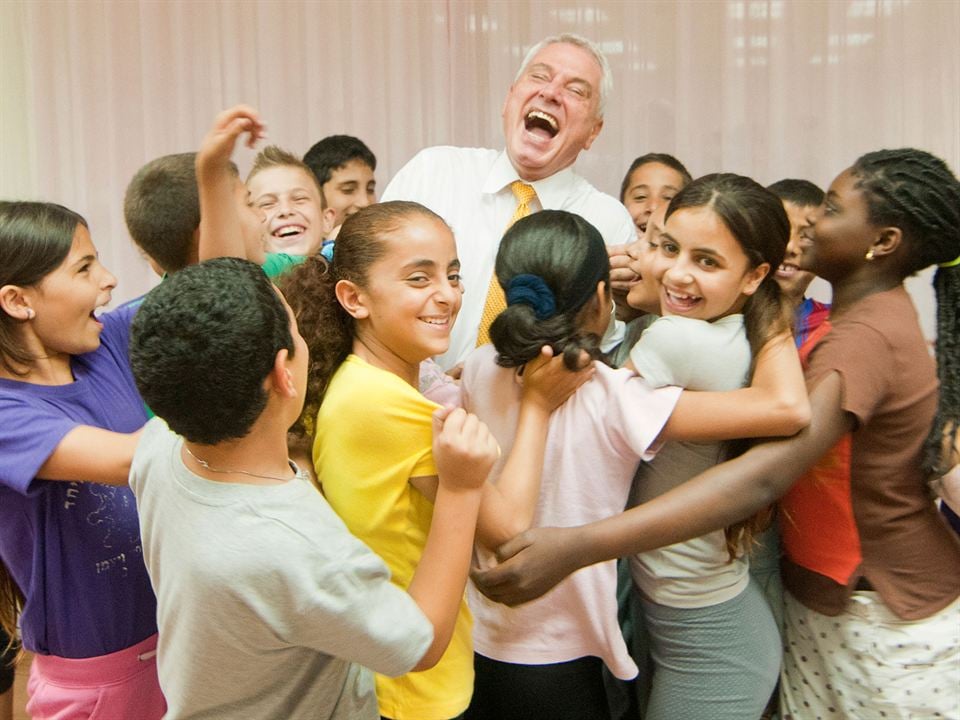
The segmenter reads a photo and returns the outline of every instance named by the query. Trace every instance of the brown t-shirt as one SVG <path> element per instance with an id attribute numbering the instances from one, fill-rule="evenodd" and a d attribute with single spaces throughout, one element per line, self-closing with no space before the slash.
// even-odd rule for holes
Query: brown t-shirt
<path id="1" fill-rule="evenodd" d="M 812 385 L 833 371 L 839 373 L 842 383 L 842 408 L 856 418 L 856 428 L 850 437 L 849 499 L 859 538 L 861 562 L 844 584 L 791 560 L 788 545 L 783 570 L 784 585 L 805 605 L 828 616 L 841 613 L 859 579 L 864 576 L 894 613 L 907 620 L 927 617 L 950 604 L 960 593 L 960 541 L 936 510 L 921 469 L 924 444 L 938 404 L 935 366 L 919 327 L 916 312 L 905 289 L 900 287 L 862 299 L 833 322 L 833 328 L 812 352 L 806 378 Z M 796 535 L 831 533 L 832 528 L 821 523 L 798 527 Z"/>

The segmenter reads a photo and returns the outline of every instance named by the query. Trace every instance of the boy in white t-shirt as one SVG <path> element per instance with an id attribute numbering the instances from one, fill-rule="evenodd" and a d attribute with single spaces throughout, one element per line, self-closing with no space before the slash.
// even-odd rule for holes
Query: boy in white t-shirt
<path id="1" fill-rule="evenodd" d="M 222 258 L 186 268 L 172 276 L 145 299 L 132 327 L 131 362 L 140 392 L 158 417 L 147 425 L 132 465 L 130 480 L 140 512 L 144 556 L 158 600 L 158 668 L 171 719 L 189 717 L 300 718 L 378 718 L 372 670 L 392 676 L 428 668 L 439 659 L 456 616 L 467 574 L 445 569 L 462 563 L 423 563 L 406 593 L 392 584 L 383 561 L 351 535 L 320 494 L 287 455 L 286 433 L 303 406 L 309 354 L 288 306 L 259 267 L 242 259 Z M 470 552 L 481 487 L 498 451 L 484 425 L 466 422 L 463 410 L 435 415 L 434 446 L 441 481 L 459 490 L 446 505 L 438 502 L 434 515 L 447 514 L 456 522 L 433 524 L 448 536 L 433 544 L 438 553 Z"/>

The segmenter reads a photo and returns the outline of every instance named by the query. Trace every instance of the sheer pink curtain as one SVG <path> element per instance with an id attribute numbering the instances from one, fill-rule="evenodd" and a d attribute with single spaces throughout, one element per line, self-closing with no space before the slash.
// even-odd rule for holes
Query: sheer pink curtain
<path id="1" fill-rule="evenodd" d="M 415 151 L 430 144 L 501 146 L 500 107 L 526 48 L 548 34 L 572 30 L 597 41 L 608 54 L 616 84 L 600 138 L 577 166 L 599 188 L 614 193 L 631 158 L 652 150 L 675 153 L 696 174 L 720 170 L 744 172 L 764 183 L 795 175 L 825 184 L 864 150 L 909 144 L 931 150 L 960 171 L 960 4 L 951 0 L 733 0 L 710 2 L 621 1 L 389 0 L 137 1 L 7 0 L 0 5 L 0 196 L 55 199 L 87 215 L 103 258 L 121 277 L 118 299 L 132 297 L 151 286 L 151 274 L 128 241 L 120 206 L 126 183 L 139 166 L 156 155 L 194 149 L 217 111 L 240 100 L 258 107 L 269 124 L 270 140 L 299 153 L 327 133 L 346 132 L 364 138 L 378 156 L 380 187 Z M 929 329 L 932 304 L 921 279 L 912 285 Z M 237 157 L 243 170 L 251 154 L 245 150 Z"/>

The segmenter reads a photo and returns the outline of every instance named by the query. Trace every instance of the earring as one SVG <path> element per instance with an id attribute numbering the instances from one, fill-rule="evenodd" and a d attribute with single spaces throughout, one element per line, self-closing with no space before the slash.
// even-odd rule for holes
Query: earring
<path id="1" fill-rule="evenodd" d="M 31 320 L 35 318 L 35 311 L 31 308 L 28 307 L 26 310 L 26 318 L 27 320 Z"/>
<path id="2" fill-rule="evenodd" d="M 874 251 L 871 247 L 871 249 L 869 249 L 865 255 L 865 260 L 869 262 L 873 260 L 874 258 Z"/>

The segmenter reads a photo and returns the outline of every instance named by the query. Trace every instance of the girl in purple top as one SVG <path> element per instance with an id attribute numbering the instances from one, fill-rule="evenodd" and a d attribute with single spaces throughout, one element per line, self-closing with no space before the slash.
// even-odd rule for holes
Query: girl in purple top
<path id="1" fill-rule="evenodd" d="M 155 669 L 155 600 L 144 565 L 134 495 L 126 486 L 129 463 L 146 414 L 129 370 L 127 351 L 129 323 L 136 308 L 128 307 L 97 317 L 95 311 L 109 302 L 117 279 L 100 264 L 84 218 L 59 205 L 33 202 L 0 202 L 0 537 L 0 622 L 12 636 L 19 626 L 23 646 L 35 654 L 29 684 L 31 716 L 61 720 L 91 717 L 94 710 L 111 717 L 160 718 L 165 709 Z"/>

